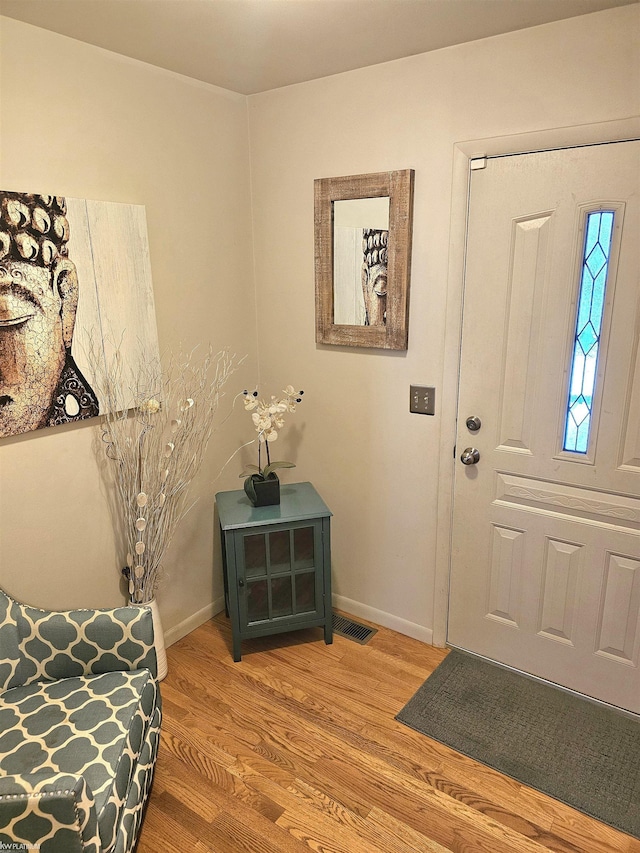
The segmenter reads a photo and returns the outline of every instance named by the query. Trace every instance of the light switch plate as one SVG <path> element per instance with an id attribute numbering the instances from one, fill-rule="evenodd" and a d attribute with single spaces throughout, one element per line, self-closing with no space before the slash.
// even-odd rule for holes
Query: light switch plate
<path id="1" fill-rule="evenodd" d="M 410 385 L 410 412 L 420 414 L 435 415 L 435 388 L 431 386 Z"/>

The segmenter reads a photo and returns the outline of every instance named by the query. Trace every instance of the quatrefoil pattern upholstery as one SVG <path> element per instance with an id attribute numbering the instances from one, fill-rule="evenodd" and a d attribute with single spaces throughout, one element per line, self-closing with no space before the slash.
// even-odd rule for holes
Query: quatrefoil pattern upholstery
<path id="1" fill-rule="evenodd" d="M 0 849 L 37 849 L 42 853 L 131 853 L 138 834 L 157 756 L 161 716 L 151 611 L 143 607 L 55 612 L 39 610 L 15 602 L 0 590 Z"/>

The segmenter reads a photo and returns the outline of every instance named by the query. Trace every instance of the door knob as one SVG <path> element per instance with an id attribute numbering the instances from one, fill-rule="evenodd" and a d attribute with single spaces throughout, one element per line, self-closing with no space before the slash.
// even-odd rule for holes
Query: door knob
<path id="1" fill-rule="evenodd" d="M 473 465 L 477 464 L 480 458 L 480 454 L 478 450 L 472 447 L 469 447 L 464 449 L 460 458 L 463 464 L 468 465 Z"/>

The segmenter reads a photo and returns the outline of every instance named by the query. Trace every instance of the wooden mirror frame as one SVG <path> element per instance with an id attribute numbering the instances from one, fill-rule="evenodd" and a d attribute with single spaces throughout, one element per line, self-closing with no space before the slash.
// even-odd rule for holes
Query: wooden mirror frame
<path id="1" fill-rule="evenodd" d="M 408 349 L 409 294 L 413 206 L 414 170 L 407 170 L 319 179 L 314 180 L 315 226 L 316 343 L 400 350 Z M 389 196 L 389 230 L 388 243 L 386 323 L 380 326 L 339 325 L 334 323 L 334 243 L 333 239 L 334 201 L 371 198 Z"/>

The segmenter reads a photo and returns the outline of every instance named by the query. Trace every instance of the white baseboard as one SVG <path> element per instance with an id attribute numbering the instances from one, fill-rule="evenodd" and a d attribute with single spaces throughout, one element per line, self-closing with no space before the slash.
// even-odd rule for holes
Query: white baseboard
<path id="1" fill-rule="evenodd" d="M 362 618 L 428 644 L 432 644 L 433 636 L 432 629 L 405 620 L 391 614 L 376 609 L 339 595 L 333 594 L 332 599 L 334 607 L 352 616 Z"/>
<path id="2" fill-rule="evenodd" d="M 432 629 L 410 622 L 388 613 L 376 609 L 339 595 L 333 595 L 332 600 L 334 607 L 354 617 L 362 618 L 428 644 L 432 644 L 433 634 Z M 210 619 L 224 609 L 224 597 L 222 596 L 164 633 L 164 638 L 167 648 Z"/>
<path id="3" fill-rule="evenodd" d="M 167 647 L 173 644 L 194 630 L 202 624 L 210 619 L 224 609 L 224 596 L 221 596 L 205 607 L 201 609 L 177 625 L 165 632 L 165 644 Z"/>

